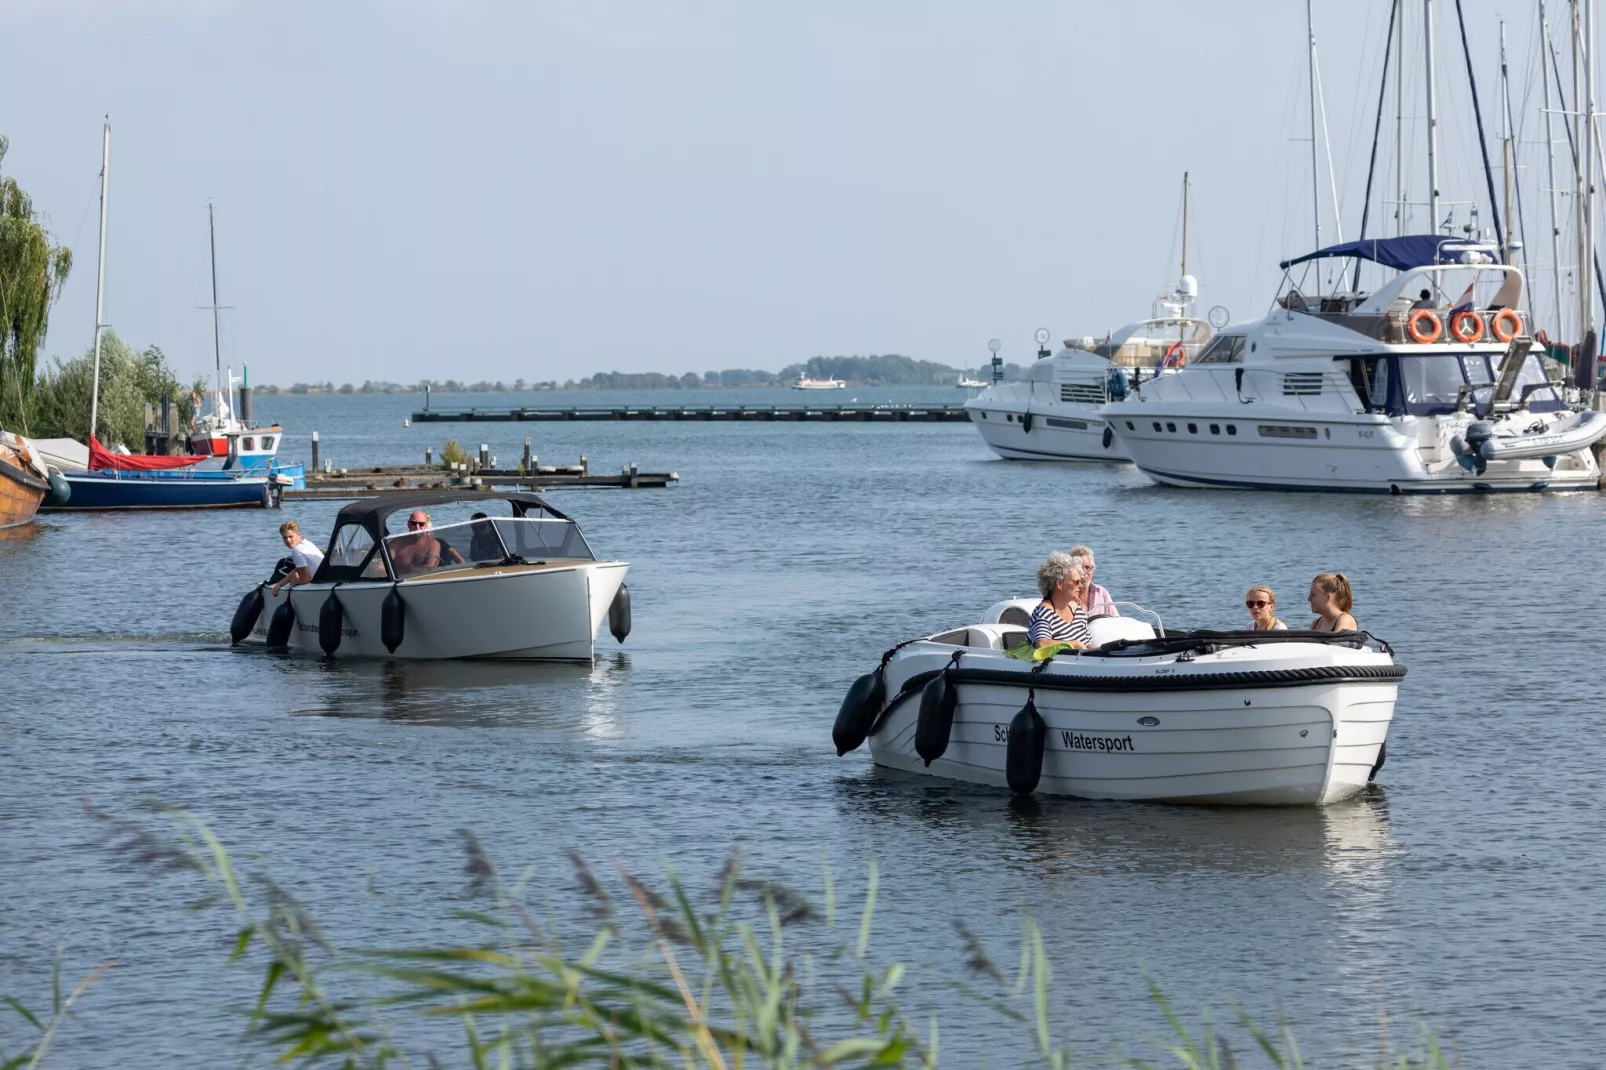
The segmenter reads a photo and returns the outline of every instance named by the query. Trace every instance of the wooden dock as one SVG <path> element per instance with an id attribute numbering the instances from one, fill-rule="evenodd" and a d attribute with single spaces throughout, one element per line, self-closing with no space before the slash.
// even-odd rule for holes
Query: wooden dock
<path id="1" fill-rule="evenodd" d="M 678 481 L 678 472 L 656 473 L 640 471 L 636 465 L 624 466 L 618 474 L 593 474 L 582 457 L 582 463 L 570 466 L 536 466 L 531 470 L 489 468 L 471 464 L 450 472 L 438 466 L 411 465 L 367 467 L 308 472 L 305 490 L 285 490 L 283 500 L 347 500 L 389 493 L 413 492 L 423 489 L 511 489 L 537 491 L 576 488 L 609 488 L 632 489 L 663 488 Z"/>
<path id="2" fill-rule="evenodd" d="M 554 407 L 506 409 L 469 408 L 464 410 L 428 409 L 412 413 L 412 422 L 526 422 L 647 420 L 656 421 L 707 421 L 772 422 L 776 421 L 894 423 L 919 422 L 967 422 L 969 417 L 961 402 L 924 405 L 881 405 L 847 403 L 831 405 L 726 406 L 713 404 L 684 406 Z"/>

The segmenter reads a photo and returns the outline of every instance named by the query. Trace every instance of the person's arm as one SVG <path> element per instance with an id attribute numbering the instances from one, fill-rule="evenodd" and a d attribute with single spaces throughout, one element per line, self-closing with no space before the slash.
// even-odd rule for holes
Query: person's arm
<path id="1" fill-rule="evenodd" d="M 307 566 L 298 566 L 276 583 L 271 590 L 276 597 L 282 588 L 305 584 L 311 582 L 311 569 Z"/>

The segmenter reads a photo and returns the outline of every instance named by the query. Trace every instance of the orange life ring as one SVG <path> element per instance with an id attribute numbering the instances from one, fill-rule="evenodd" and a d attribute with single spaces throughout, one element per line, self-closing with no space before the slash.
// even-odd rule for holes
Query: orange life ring
<path id="1" fill-rule="evenodd" d="M 1453 314 L 1450 320 L 1449 327 L 1450 334 L 1455 341 L 1468 344 L 1475 343 L 1481 340 L 1484 334 L 1484 320 L 1476 311 L 1464 310 Z"/>
<path id="2" fill-rule="evenodd" d="M 1433 310 L 1424 308 L 1412 312 L 1407 323 L 1407 332 L 1413 341 L 1419 344 L 1431 344 L 1438 341 L 1444 329 L 1441 320 Z M 1424 323 L 1428 325 L 1429 330 L 1422 327 Z"/>
<path id="3" fill-rule="evenodd" d="M 1510 308 L 1506 308 L 1498 311 L 1491 320 L 1491 332 L 1495 339 L 1503 343 L 1508 342 L 1520 334 L 1523 328 L 1523 323 L 1520 314 Z"/>
<path id="4" fill-rule="evenodd" d="M 1181 341 L 1171 344 L 1165 352 L 1162 360 L 1161 367 L 1184 367 L 1187 362 L 1187 352 Z"/>

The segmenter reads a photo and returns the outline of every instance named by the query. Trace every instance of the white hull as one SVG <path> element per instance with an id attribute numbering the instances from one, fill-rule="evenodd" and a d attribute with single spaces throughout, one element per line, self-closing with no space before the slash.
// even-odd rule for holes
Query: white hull
<path id="1" fill-rule="evenodd" d="M 972 422 L 990 449 L 1001 457 L 1009 460 L 1127 462 L 1127 451 L 1112 434 L 1106 443 L 1106 424 L 1097 404 L 1060 400 L 1061 387 L 1053 383 L 998 383 L 964 404 Z"/>
<path id="2" fill-rule="evenodd" d="M 1356 644 L 1367 637 L 1309 633 L 1176 633 L 1152 642 L 1153 631 L 1128 617 L 1094 620 L 1094 639 L 1105 644 L 1098 653 L 1063 653 L 1044 666 L 1004 656 L 1003 650 L 1025 639 L 1020 626 L 995 622 L 958 629 L 898 648 L 884 669 L 884 703 L 864 726 L 873 761 L 890 768 L 992 786 L 1009 787 L 1007 756 L 1012 723 L 1030 695 L 1047 729 L 1036 792 L 1090 799 L 1248 805 L 1327 805 L 1363 790 L 1379 764 L 1403 673 L 1386 650 Z M 928 765 L 916 746 L 924 691 L 942 673 L 956 701 L 946 746 L 926 750 L 935 759 Z M 853 723 L 845 712 L 837 724 Z"/>
<path id="3" fill-rule="evenodd" d="M 566 661 L 591 661 L 595 638 L 627 573 L 627 563 L 587 561 L 549 566 L 513 566 L 450 572 L 392 583 L 363 581 L 340 584 L 337 590 L 345 621 L 337 657 L 413 658 L 417 659 L 488 658 Z M 325 583 L 284 588 L 277 597 L 264 588 L 265 607 L 245 642 L 264 645 L 274 612 L 286 597 L 292 598 L 297 621 L 289 640 L 290 651 L 320 654 L 319 613 L 333 586 Z M 381 641 L 381 606 L 393 587 L 398 587 L 407 605 L 403 641 L 392 654 Z"/>
<path id="4" fill-rule="evenodd" d="M 1392 493 L 1462 493 L 1594 489 L 1601 473 L 1588 448 L 1553 456 L 1553 467 L 1541 457 L 1493 460 L 1481 474 L 1463 464 L 1449 446 L 1458 423 L 1430 417 L 1390 417 L 1378 414 L 1324 413 L 1267 405 L 1169 405 L 1162 401 L 1130 400 L 1105 406 L 1103 412 L 1138 468 L 1156 482 L 1173 486 Z"/>

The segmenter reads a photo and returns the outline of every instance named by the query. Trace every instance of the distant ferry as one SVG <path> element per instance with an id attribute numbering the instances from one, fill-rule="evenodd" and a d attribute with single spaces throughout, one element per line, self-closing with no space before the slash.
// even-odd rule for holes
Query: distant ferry
<path id="1" fill-rule="evenodd" d="M 801 390 L 826 390 L 843 389 L 847 385 L 845 381 L 836 379 L 808 379 L 800 375 L 792 385 L 792 389 Z"/>

